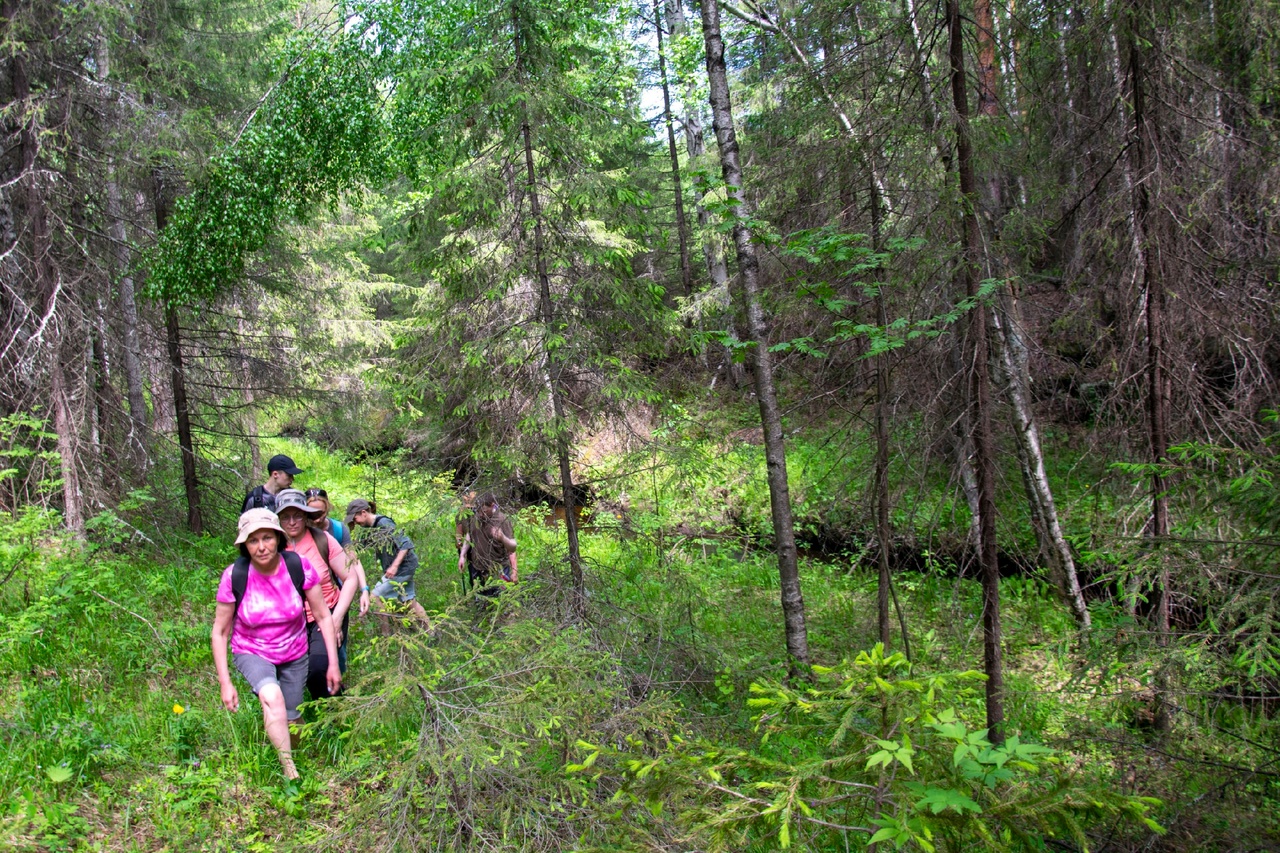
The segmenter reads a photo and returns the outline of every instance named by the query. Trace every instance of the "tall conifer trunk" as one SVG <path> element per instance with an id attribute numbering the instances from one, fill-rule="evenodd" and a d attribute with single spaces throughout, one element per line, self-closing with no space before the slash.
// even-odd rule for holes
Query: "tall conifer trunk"
<path id="1" fill-rule="evenodd" d="M 682 179 L 673 120 L 664 46 L 664 28 L 662 16 L 662 0 L 654 0 L 654 11 L 661 87 L 663 95 L 664 113 L 674 194 L 674 209 L 678 242 L 682 284 L 686 300 L 693 296 L 693 280 L 689 244 L 688 223 L 685 216 Z"/>
<path id="2" fill-rule="evenodd" d="M 891 636 L 890 618 L 891 574 L 890 554 L 891 544 L 891 529 L 889 519 L 889 491 L 888 476 L 889 460 L 888 401 L 889 391 L 889 353 L 881 352 L 875 356 L 876 393 L 875 419 L 876 453 L 874 493 L 875 499 L 876 532 L 879 549 L 878 562 L 877 612 L 880 643 L 888 650 Z M 882 248 L 881 225 L 881 206 L 874 179 L 868 183 L 870 189 L 873 251 L 879 252 Z M 875 299 L 876 323 L 882 328 L 889 327 L 883 287 L 877 289 Z M 910 652 L 906 648 L 907 637 L 904 624 L 903 629 L 904 651 Z"/>
<path id="3" fill-rule="evenodd" d="M 1063 534 L 1047 473 L 1032 403 L 1029 361 L 1021 334 L 1017 305 L 1010 287 L 1006 284 L 992 309 L 989 337 L 1011 410 L 1015 444 L 1041 560 L 1046 566 L 1062 601 L 1070 608 L 1079 625 L 1086 630 L 1090 627 L 1090 618 L 1080 586 L 1074 560 Z M 974 0 L 978 68 L 978 115 L 991 122 L 999 121 L 997 50 L 994 16 L 990 0 Z M 986 179 L 986 210 L 991 222 L 991 244 L 999 246 L 998 223 L 1006 208 L 1004 197 L 1005 180 L 998 168 L 991 168 Z"/>
<path id="4" fill-rule="evenodd" d="M 128 443 L 135 467 L 140 473 L 146 466 L 146 437 L 148 426 L 148 415 L 143 382 L 138 330 L 138 315 L 132 266 L 132 254 L 125 225 L 121 189 L 118 181 L 116 160 L 112 157 L 107 164 L 106 205 L 107 229 L 111 244 L 110 255 L 113 261 L 120 313 L 123 323 L 122 360 L 124 369 L 129 415 Z M 98 78 L 104 83 L 110 79 L 111 59 L 107 40 L 104 36 L 99 38 L 95 54 Z"/>
<path id="5" fill-rule="evenodd" d="M 188 528 L 195 535 L 203 534 L 203 526 L 189 406 L 186 390 L 180 327 L 176 309 L 172 304 L 166 304 L 165 308 L 167 353 L 169 357 L 173 403 L 182 461 L 184 491 L 188 507 Z M 168 221 L 171 192 L 166 180 L 163 167 L 157 167 L 153 173 L 155 209 L 157 232 L 162 232 Z"/>
<path id="6" fill-rule="evenodd" d="M 776 396 L 764 314 L 759 293 L 758 264 L 751 232 L 746 223 L 750 216 L 750 207 L 745 193 L 732 111 L 717 3 L 713 0 L 703 0 L 701 9 L 713 124 L 716 133 L 723 176 L 729 197 L 735 203 L 733 233 L 739 264 L 740 285 L 737 289 L 746 319 L 754 362 L 755 384 L 763 431 L 775 540 L 778 556 L 782 607 L 787 648 L 791 659 L 791 672 L 794 677 L 807 671 L 809 663 L 805 612 L 798 571 L 798 563 L 780 412 Z"/>
<path id="7" fill-rule="evenodd" d="M 1162 545 L 1169 536 L 1169 519 L 1165 480 L 1162 469 L 1168 456 L 1169 380 L 1165 366 L 1165 295 L 1157 249 L 1153 252 L 1151 199 L 1148 184 L 1156 152 L 1154 123 L 1148 113 L 1146 97 L 1146 71 L 1144 40 L 1140 32 L 1143 9 L 1139 0 L 1129 0 L 1126 9 L 1128 45 L 1128 74 L 1130 90 L 1136 179 L 1133 185 L 1133 225 L 1138 280 L 1145 294 L 1147 335 L 1147 418 L 1149 445 L 1153 466 L 1150 486 L 1152 511 L 1148 530 L 1159 566 L 1156 606 L 1153 614 L 1158 644 L 1166 648 L 1170 639 L 1170 577 Z M 1165 734 L 1172 728 L 1167 698 L 1168 678 L 1163 661 L 1156 675 L 1156 727 Z"/>
<path id="8" fill-rule="evenodd" d="M 539 291 L 539 314 L 543 326 L 544 352 L 549 374 L 549 392 L 553 408 L 556 455 L 561 483 L 573 593 L 573 609 L 578 616 L 585 616 L 586 606 L 585 580 L 581 557 L 570 456 L 570 440 L 564 403 L 562 382 L 563 364 L 562 358 L 549 347 L 548 342 L 554 331 L 556 322 L 546 258 L 545 232 L 533 151 L 532 134 L 527 102 L 522 99 L 521 137 L 534 239 L 534 259 Z M 513 39 L 516 73 L 522 85 L 526 85 L 523 43 L 523 27 L 517 4 L 512 3 Z"/>
<path id="9" fill-rule="evenodd" d="M 20 203 L 16 206 L 25 223 L 15 223 L 20 234 L 23 225 L 29 234 L 30 270 L 41 316 L 32 343 L 41 346 L 46 353 L 50 398 L 62 479 L 64 526 L 78 535 L 84 532 L 83 496 L 76 453 L 77 424 L 73 412 L 73 390 L 68 387 L 65 340 L 70 312 L 65 309 L 65 302 L 71 295 L 63 293 L 63 283 L 53 255 L 53 239 L 38 170 L 40 139 L 37 124 L 38 114 L 30 105 L 31 87 L 25 51 L 16 50 L 9 60 L 10 81 L 13 103 L 9 106 L 22 121 L 18 135 L 18 181 L 23 189 L 16 194 Z M 5 23 L 4 34 L 11 35 L 19 6 L 13 2 L 5 2 L 0 9 Z"/>
<path id="10" fill-rule="evenodd" d="M 970 419 L 979 507 L 979 560 L 983 592 L 984 668 L 988 678 L 986 686 L 986 714 L 990 740 L 996 744 L 1003 742 L 1004 699 L 1002 665 L 1002 640 L 994 499 L 994 444 L 991 423 L 987 310 L 985 303 L 979 302 L 970 312 L 967 345 L 965 351 Z M 960 276 L 967 296 L 972 299 L 978 295 L 980 237 L 977 213 L 978 197 L 975 180 L 963 51 L 963 29 L 958 0 L 948 0 L 949 52 L 962 213 Z"/>

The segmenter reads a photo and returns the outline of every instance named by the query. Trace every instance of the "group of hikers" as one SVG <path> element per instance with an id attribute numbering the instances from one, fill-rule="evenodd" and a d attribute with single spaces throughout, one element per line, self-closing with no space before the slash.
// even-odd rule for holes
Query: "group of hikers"
<path id="1" fill-rule="evenodd" d="M 260 701 L 266 732 L 277 753 L 286 778 L 299 777 L 291 752 L 297 744 L 296 722 L 305 691 L 314 699 L 340 695 L 346 666 L 351 608 L 363 616 L 371 609 L 383 618 L 383 631 L 390 631 L 391 602 L 401 602 L 422 626 L 429 626 L 428 615 L 416 599 L 415 575 L 420 564 L 413 543 L 389 517 L 378 514 L 375 502 L 359 497 L 348 502 L 343 522 L 331 517 L 334 509 L 324 488 L 294 489 L 292 480 L 302 472 L 287 454 L 270 458 L 267 481 L 249 491 L 242 506 L 236 541 L 240 556 L 223 571 L 217 591 L 212 637 L 212 653 L 224 707 L 236 712 L 240 700 L 228 666 L 228 640 L 233 663 Z M 459 568 L 478 595 L 490 597 L 501 591 L 496 582 L 515 583 L 518 579 L 515 541 L 510 520 L 500 512 L 496 496 L 467 494 L 455 524 Z M 360 544 L 371 547 L 383 573 L 371 589 L 353 543 L 352 528 L 361 528 Z"/>

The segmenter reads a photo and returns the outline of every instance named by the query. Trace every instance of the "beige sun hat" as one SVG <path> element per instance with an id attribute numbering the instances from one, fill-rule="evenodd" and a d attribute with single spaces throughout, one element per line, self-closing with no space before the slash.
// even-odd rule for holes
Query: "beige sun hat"
<path id="1" fill-rule="evenodd" d="M 280 525 L 276 514 L 267 508 L 253 508 L 241 514 L 238 524 L 238 535 L 234 544 L 239 545 L 244 544 L 253 533 L 263 529 L 270 529 L 276 531 L 284 536 L 284 532 Z"/>

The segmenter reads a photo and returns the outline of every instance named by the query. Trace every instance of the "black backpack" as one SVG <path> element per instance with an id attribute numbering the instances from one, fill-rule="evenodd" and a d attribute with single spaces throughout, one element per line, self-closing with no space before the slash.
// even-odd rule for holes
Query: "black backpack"
<path id="1" fill-rule="evenodd" d="M 246 592 L 250 562 L 247 557 L 241 556 L 234 563 L 232 568 L 231 583 L 235 602 L 235 610 L 232 615 L 236 614 Z M 304 591 L 305 576 L 300 556 L 294 552 L 284 551 L 282 555 L 288 572 L 295 588 L 304 602 L 307 600 Z"/>
<path id="2" fill-rule="evenodd" d="M 241 513 L 257 508 L 265 508 L 274 512 L 276 507 L 276 501 L 275 496 L 266 491 L 264 486 L 260 484 L 252 489 L 247 493 L 242 505 Z"/>

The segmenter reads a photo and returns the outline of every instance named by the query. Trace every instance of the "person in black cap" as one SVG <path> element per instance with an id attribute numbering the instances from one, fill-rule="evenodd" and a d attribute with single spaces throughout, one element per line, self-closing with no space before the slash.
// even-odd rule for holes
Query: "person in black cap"
<path id="1" fill-rule="evenodd" d="M 276 508 L 276 496 L 283 490 L 291 487 L 294 477 L 302 472 L 288 455 L 278 454 L 270 459 L 267 466 L 269 475 L 267 481 L 249 491 L 242 505 L 241 513 L 256 508 L 265 508 L 274 512 Z"/>

